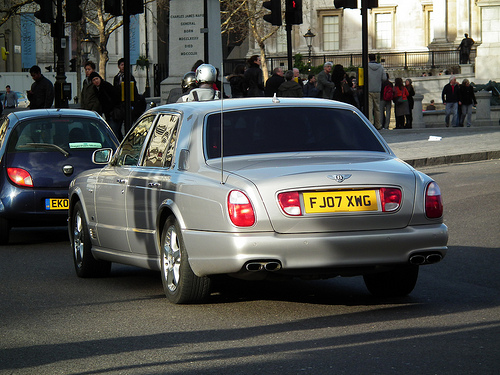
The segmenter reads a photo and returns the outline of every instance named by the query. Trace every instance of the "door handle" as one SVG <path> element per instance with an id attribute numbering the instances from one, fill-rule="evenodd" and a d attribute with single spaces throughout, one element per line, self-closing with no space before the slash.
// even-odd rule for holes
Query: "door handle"
<path id="1" fill-rule="evenodd" d="M 117 183 L 123 184 L 126 183 L 126 179 L 117 179 Z"/>
<path id="2" fill-rule="evenodd" d="M 152 187 L 156 188 L 160 187 L 160 183 L 156 182 L 151 182 L 147 184 L 149 185 L 147 186 L 154 188 Z"/>

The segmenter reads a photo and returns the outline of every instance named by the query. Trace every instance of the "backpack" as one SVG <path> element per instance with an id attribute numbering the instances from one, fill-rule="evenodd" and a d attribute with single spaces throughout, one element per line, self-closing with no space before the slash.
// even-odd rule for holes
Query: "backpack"
<path id="1" fill-rule="evenodd" d="M 393 100 L 394 94 L 393 89 L 394 88 L 389 85 L 387 85 L 384 87 L 383 94 L 383 100 L 388 101 L 389 101 Z"/>

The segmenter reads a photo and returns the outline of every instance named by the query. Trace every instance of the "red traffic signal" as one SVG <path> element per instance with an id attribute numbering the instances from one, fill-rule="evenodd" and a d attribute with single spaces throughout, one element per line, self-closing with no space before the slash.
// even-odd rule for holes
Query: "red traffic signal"
<path id="1" fill-rule="evenodd" d="M 302 0 L 286 0 L 285 5 L 286 5 L 285 14 L 286 25 L 302 24 L 303 20 L 302 19 Z"/>
<path id="2" fill-rule="evenodd" d="M 282 24 L 281 7 L 281 0 L 270 0 L 272 1 L 267 1 L 263 2 L 263 7 L 270 10 L 272 12 L 271 13 L 264 15 L 263 18 L 265 21 L 270 23 L 275 26 L 281 26 Z"/>

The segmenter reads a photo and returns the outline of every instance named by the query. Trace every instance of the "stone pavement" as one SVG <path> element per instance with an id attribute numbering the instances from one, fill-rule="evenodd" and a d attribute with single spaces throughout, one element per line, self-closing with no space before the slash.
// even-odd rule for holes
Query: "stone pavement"
<path id="1" fill-rule="evenodd" d="M 483 127 L 434 128 L 414 129 L 381 130 L 380 132 L 397 157 L 415 167 L 430 166 L 435 165 L 466 162 L 495 159 L 500 159 L 500 126 L 487 126 Z"/>

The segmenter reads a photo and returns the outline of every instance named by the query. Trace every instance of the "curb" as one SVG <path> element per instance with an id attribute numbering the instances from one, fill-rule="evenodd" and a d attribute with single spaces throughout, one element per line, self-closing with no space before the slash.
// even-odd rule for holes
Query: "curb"
<path id="1" fill-rule="evenodd" d="M 500 150 L 496 151 L 491 151 L 479 152 L 464 154 L 451 155 L 425 158 L 403 160 L 408 164 L 415 168 L 430 166 L 434 166 L 446 164 L 462 163 L 469 162 L 473 162 L 496 159 L 500 159 Z"/>

